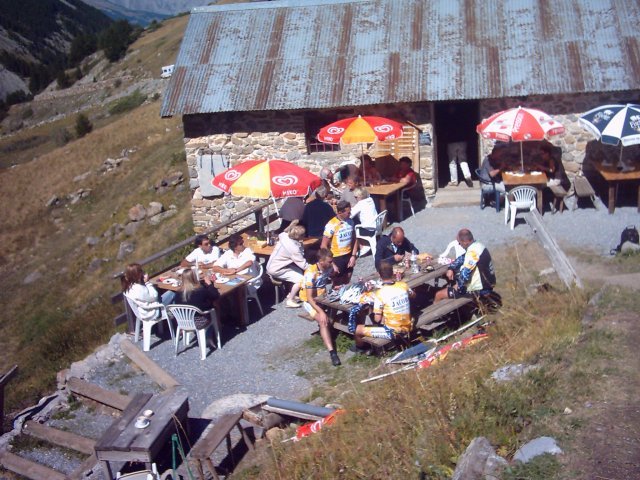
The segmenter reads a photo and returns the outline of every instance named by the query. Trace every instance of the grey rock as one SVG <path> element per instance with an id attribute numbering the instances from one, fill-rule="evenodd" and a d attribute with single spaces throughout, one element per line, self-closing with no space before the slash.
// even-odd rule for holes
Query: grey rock
<path id="1" fill-rule="evenodd" d="M 128 217 L 131 221 L 135 222 L 143 220 L 146 216 L 147 215 L 146 210 L 144 206 L 140 204 L 138 204 L 132 207 L 131 207 L 128 213 Z"/>
<path id="2" fill-rule="evenodd" d="M 156 215 L 164 211 L 164 207 L 162 203 L 158 202 L 150 202 L 149 205 L 146 210 L 147 217 L 151 217 Z"/>
<path id="3" fill-rule="evenodd" d="M 85 241 L 88 246 L 92 246 L 92 247 L 98 244 L 99 242 L 99 237 L 91 236 L 87 237 L 86 237 Z"/>
<path id="4" fill-rule="evenodd" d="M 48 207 L 50 207 L 58 205 L 60 202 L 60 200 L 58 196 L 54 195 L 46 202 L 45 206 Z"/>
<path id="5" fill-rule="evenodd" d="M 84 173 L 76 176 L 76 177 L 73 178 L 73 182 L 77 182 L 76 183 L 84 181 L 87 177 L 91 175 L 92 171 L 88 171 Z"/>
<path id="6" fill-rule="evenodd" d="M 135 244 L 132 242 L 127 242 L 125 241 L 120 244 L 117 256 L 116 258 L 120 261 L 135 251 Z"/>
<path id="7" fill-rule="evenodd" d="M 171 209 L 164 212 L 158 214 L 152 217 L 148 220 L 151 225 L 157 225 L 166 219 L 171 217 L 175 215 L 178 211 L 175 209 Z"/>
<path id="8" fill-rule="evenodd" d="M 199 187 L 199 182 L 197 178 L 190 178 L 189 183 L 189 187 L 192 191 L 193 190 Z"/>
<path id="9" fill-rule="evenodd" d="M 103 260 L 99 258 L 93 258 L 87 267 L 86 271 L 87 273 L 91 273 L 96 271 L 99 269 L 103 262 Z"/>
<path id="10" fill-rule="evenodd" d="M 38 271 L 33 271 L 24 278 L 23 282 L 24 286 L 32 283 L 42 278 L 42 273 Z"/>
<path id="11" fill-rule="evenodd" d="M 515 364 L 513 365 L 508 365 L 500 368 L 493 372 L 491 376 L 496 382 L 505 382 L 512 381 L 532 370 L 539 368 L 533 365 Z"/>
<path id="12" fill-rule="evenodd" d="M 173 172 L 165 181 L 167 186 L 175 186 L 184 181 L 184 176 L 182 172 Z"/>
<path id="13" fill-rule="evenodd" d="M 124 234 L 128 237 L 134 236 L 142 225 L 143 225 L 143 222 L 139 221 L 137 222 L 131 222 L 126 225 L 124 229 Z"/>
<path id="14" fill-rule="evenodd" d="M 518 461 L 526 463 L 535 457 L 547 453 L 554 455 L 562 454 L 563 452 L 557 444 L 554 438 L 545 436 L 543 436 L 530 441 L 521 447 L 515 454 L 513 458 L 514 461 Z"/>
<path id="15" fill-rule="evenodd" d="M 451 480 L 496 480 L 500 478 L 500 474 L 503 468 L 508 464 L 505 459 L 496 454 L 488 439 L 484 437 L 476 437 L 471 442 L 464 453 L 459 459 Z"/>
<path id="16" fill-rule="evenodd" d="M 270 395 L 263 395 L 238 393 L 221 398 L 208 405 L 201 414 L 201 418 L 214 419 L 226 414 L 239 412 L 243 410 L 267 401 Z"/>

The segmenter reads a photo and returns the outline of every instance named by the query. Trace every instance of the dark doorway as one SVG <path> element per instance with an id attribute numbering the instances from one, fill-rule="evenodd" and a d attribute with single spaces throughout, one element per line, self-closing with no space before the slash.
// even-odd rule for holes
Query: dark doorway
<path id="1" fill-rule="evenodd" d="M 436 161 L 437 165 L 437 188 L 444 188 L 450 180 L 449 163 L 447 152 L 447 144 L 455 142 L 466 142 L 467 158 L 472 177 L 475 178 L 475 170 L 478 166 L 478 135 L 475 130 L 479 120 L 479 106 L 477 101 L 453 101 L 435 103 L 435 134 L 437 141 Z M 459 182 L 464 180 L 462 173 L 458 170 Z"/>

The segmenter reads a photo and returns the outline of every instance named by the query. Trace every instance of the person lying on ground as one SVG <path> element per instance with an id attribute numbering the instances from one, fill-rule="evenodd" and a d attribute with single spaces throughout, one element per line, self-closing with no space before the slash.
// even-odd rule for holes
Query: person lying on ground
<path id="1" fill-rule="evenodd" d="M 303 226 L 299 225 L 294 225 L 289 228 L 288 232 L 283 232 L 279 234 L 279 240 L 267 264 L 266 269 L 268 274 L 277 279 L 292 283 L 292 287 L 286 299 L 285 306 L 289 308 L 296 308 L 302 306 L 295 299 L 300 289 L 301 283 L 305 269 L 309 266 L 304 256 L 304 251 L 302 240 L 305 234 L 305 230 Z"/>
<path id="2" fill-rule="evenodd" d="M 220 251 L 218 247 L 213 245 L 211 241 L 207 235 L 197 235 L 195 239 L 195 249 L 181 261 L 181 267 L 187 267 L 192 266 L 197 263 L 202 264 L 213 264 L 220 256 Z"/>
<path id="3" fill-rule="evenodd" d="M 447 279 L 455 284 L 443 288 L 435 293 L 434 302 L 438 302 L 448 298 L 454 298 L 484 296 L 491 294 L 496 281 L 495 273 L 490 253 L 482 243 L 475 241 L 470 229 L 461 229 L 458 233 L 457 238 L 458 242 L 465 250 L 465 254 L 460 256 L 450 264 L 446 274 Z"/>
<path id="4" fill-rule="evenodd" d="M 319 296 L 324 295 L 332 274 L 334 273 L 332 252 L 325 248 L 321 248 L 318 252 L 318 260 L 316 264 L 308 266 L 304 273 L 303 279 L 301 282 L 300 297 L 303 302 L 303 307 L 316 322 L 318 323 L 321 337 L 330 355 L 331 361 L 334 366 L 339 366 L 341 362 L 333 345 L 330 327 L 330 320 L 322 308 L 316 303 L 315 299 Z"/>
<path id="5" fill-rule="evenodd" d="M 394 280 L 393 263 L 384 260 L 380 265 L 379 272 L 382 285 L 374 294 L 374 302 L 373 309 L 375 326 L 368 326 L 361 324 L 357 325 L 355 333 L 355 343 L 351 350 L 357 353 L 365 352 L 366 343 L 362 340 L 366 337 L 392 340 L 397 335 L 404 335 L 410 333 L 412 326 L 410 310 L 410 299 L 415 297 L 414 293 L 405 282 Z"/>
<path id="6" fill-rule="evenodd" d="M 244 245 L 244 240 L 242 236 L 238 234 L 232 234 L 228 240 L 229 249 L 223 253 L 220 257 L 214 264 L 212 271 L 226 275 L 236 275 L 234 274 L 248 275 L 254 278 L 248 282 L 247 288 L 256 290 L 262 285 L 262 279 L 258 276 L 259 270 L 256 258 L 252 250 Z"/>
<path id="7" fill-rule="evenodd" d="M 337 205 L 337 215 L 327 223 L 324 230 L 321 244 L 321 248 L 329 248 L 333 256 L 333 261 L 337 268 L 338 274 L 334 281 L 334 286 L 338 286 L 349 283 L 356 262 L 359 246 L 359 242 L 355 235 L 354 222 L 350 217 L 351 207 L 348 202 L 341 200 Z"/>
<path id="8" fill-rule="evenodd" d="M 383 261 L 388 261 L 392 263 L 397 263 L 403 261 L 405 255 L 413 253 L 417 254 L 420 252 L 411 241 L 405 237 L 404 230 L 400 227 L 394 227 L 389 236 L 383 235 L 381 237 L 377 244 L 375 255 L 375 266 L 378 271 Z"/>

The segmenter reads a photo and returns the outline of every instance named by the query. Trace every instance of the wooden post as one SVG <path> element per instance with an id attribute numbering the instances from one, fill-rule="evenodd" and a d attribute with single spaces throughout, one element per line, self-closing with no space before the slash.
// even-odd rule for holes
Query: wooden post
<path id="1" fill-rule="evenodd" d="M 7 383 L 17 374 L 17 365 L 14 365 L 11 369 L 0 378 L 0 434 L 4 433 L 3 427 L 4 423 L 4 388 Z"/>

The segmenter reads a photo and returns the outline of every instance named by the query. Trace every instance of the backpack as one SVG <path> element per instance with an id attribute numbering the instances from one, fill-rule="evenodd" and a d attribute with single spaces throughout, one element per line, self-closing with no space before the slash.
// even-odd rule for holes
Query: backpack
<path id="1" fill-rule="evenodd" d="M 634 225 L 629 225 L 622 231 L 619 245 L 611 251 L 611 254 L 615 255 L 615 253 L 620 252 L 623 244 L 626 242 L 631 242 L 636 244 L 640 244 L 640 237 L 639 233 L 637 229 Z"/>

